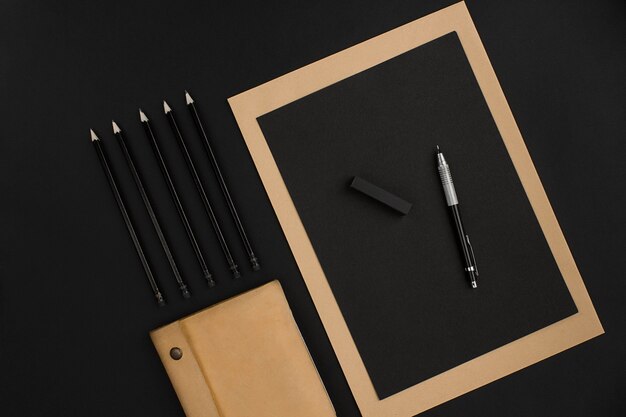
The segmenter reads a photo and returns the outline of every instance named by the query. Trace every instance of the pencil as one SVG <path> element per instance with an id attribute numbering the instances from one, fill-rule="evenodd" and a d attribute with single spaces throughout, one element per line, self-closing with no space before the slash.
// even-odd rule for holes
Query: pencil
<path id="1" fill-rule="evenodd" d="M 175 205 L 181 221 L 184 227 L 197 259 L 209 286 L 212 287 L 216 285 L 214 280 L 210 272 L 188 219 L 187 215 L 181 201 L 168 169 L 167 164 L 158 144 L 156 137 L 149 120 L 143 111 L 139 108 L 140 120 L 159 166 L 163 177 L 168 187 L 170 194 Z"/>
<path id="2" fill-rule="evenodd" d="M 123 218 L 127 229 L 132 240 L 145 272 L 154 295 L 160 307 L 165 305 L 165 301 L 160 291 L 145 255 L 138 237 L 136 233 L 129 215 L 127 211 L 115 179 L 107 161 L 107 157 L 98 137 L 93 130 L 90 130 L 91 138 L 93 144 L 104 172 Z"/>
<path id="3" fill-rule="evenodd" d="M 236 226 L 243 244 L 248 255 L 252 268 L 256 271 L 260 269 L 260 264 L 257 257 L 254 252 L 245 230 L 232 199 L 215 154 L 213 150 L 208 136 L 204 128 L 200 118 L 193 99 L 187 91 L 185 91 L 186 101 L 187 106 L 191 114 L 198 132 L 203 140 L 204 148 L 209 158 L 214 172 L 216 176 L 234 222 Z"/>
<path id="4" fill-rule="evenodd" d="M 189 171 L 193 178 L 195 185 L 203 203 L 203 205 L 208 216 L 220 245 L 234 278 L 239 278 L 241 274 L 238 269 L 237 265 L 234 261 L 227 243 L 224 237 L 203 185 L 200 179 L 187 147 L 184 139 L 176 121 L 173 111 L 166 101 L 163 101 L 164 111 L 173 133 L 176 138 L 187 165 Z"/>
<path id="5" fill-rule="evenodd" d="M 145 207 L 164 251 L 180 290 L 184 298 L 190 298 L 190 293 L 186 285 L 181 276 L 172 253 L 170 249 L 152 205 L 140 175 L 136 168 L 130 149 L 127 146 L 121 130 L 114 120 L 112 124 L 114 134 L 117 138 L 119 144 L 140 194 Z"/>

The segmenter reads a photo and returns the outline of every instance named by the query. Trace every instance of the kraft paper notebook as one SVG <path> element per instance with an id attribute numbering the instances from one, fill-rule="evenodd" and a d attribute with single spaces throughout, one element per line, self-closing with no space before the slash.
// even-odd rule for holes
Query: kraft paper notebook
<path id="1" fill-rule="evenodd" d="M 464 3 L 460 2 L 228 99 L 233 112 L 359 408 L 365 417 L 412 416 L 602 334 L 603 330 L 510 109 Z M 479 288 L 471 291 L 461 262 L 458 245 L 437 172 L 434 146 L 440 145 L 450 165 L 480 271 Z M 410 210 L 402 214 L 349 187 L 356 176 L 412 204 Z"/>
<path id="2" fill-rule="evenodd" d="M 274 281 L 151 332 L 151 337 L 187 417 L 335 417 L 335 412 L 295 322 L 279 282 Z"/>

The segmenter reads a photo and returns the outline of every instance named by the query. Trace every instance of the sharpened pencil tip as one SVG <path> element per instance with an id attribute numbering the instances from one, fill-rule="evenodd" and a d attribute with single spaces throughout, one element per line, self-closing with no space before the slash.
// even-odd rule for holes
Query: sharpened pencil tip
<path id="1" fill-rule="evenodd" d="M 168 104 L 164 99 L 163 101 L 163 105 L 164 111 L 166 114 L 170 112 L 172 111 L 170 110 L 172 110 Z"/>
<path id="2" fill-rule="evenodd" d="M 440 150 L 439 145 L 436 145 L 437 153 L 440 153 Z"/>
<path id="3" fill-rule="evenodd" d="M 92 142 L 98 140 L 99 140 L 99 139 L 95 132 L 91 129 L 90 130 L 91 138 Z"/>
<path id="4" fill-rule="evenodd" d="M 140 119 L 141 122 L 148 122 L 149 119 L 148 118 L 145 114 L 141 109 L 139 109 Z"/>
<path id="5" fill-rule="evenodd" d="M 186 104 L 188 105 L 192 103 L 194 103 L 194 101 L 193 99 L 187 91 L 185 89 Z"/>
<path id="6" fill-rule="evenodd" d="M 121 132 L 121 130 L 118 125 L 117 125 L 115 121 L 112 121 L 112 125 L 114 134 L 116 134 L 120 132 Z"/>

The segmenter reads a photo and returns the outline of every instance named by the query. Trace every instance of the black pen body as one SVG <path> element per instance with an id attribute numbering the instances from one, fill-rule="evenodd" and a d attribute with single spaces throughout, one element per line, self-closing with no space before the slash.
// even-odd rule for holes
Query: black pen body
<path id="1" fill-rule="evenodd" d="M 468 234 L 465 232 L 458 204 L 450 206 L 452 217 L 454 221 L 464 260 L 465 270 L 468 274 L 472 287 L 477 289 L 477 270 Z"/>

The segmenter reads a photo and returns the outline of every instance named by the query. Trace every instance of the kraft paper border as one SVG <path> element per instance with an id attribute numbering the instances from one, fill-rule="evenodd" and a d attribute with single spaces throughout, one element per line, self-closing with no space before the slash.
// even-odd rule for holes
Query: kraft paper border
<path id="1" fill-rule="evenodd" d="M 498 81 L 464 2 L 460 2 L 330 56 L 235 96 L 228 100 L 271 202 L 363 417 L 407 417 L 415 415 L 556 354 L 599 335 L 604 332 L 576 265 Z M 269 112 L 431 41 L 451 32 L 456 32 L 539 223 L 565 282 L 578 309 L 578 313 L 453 368 L 384 399 L 379 399 L 303 225 L 258 123 L 257 118 Z"/>

